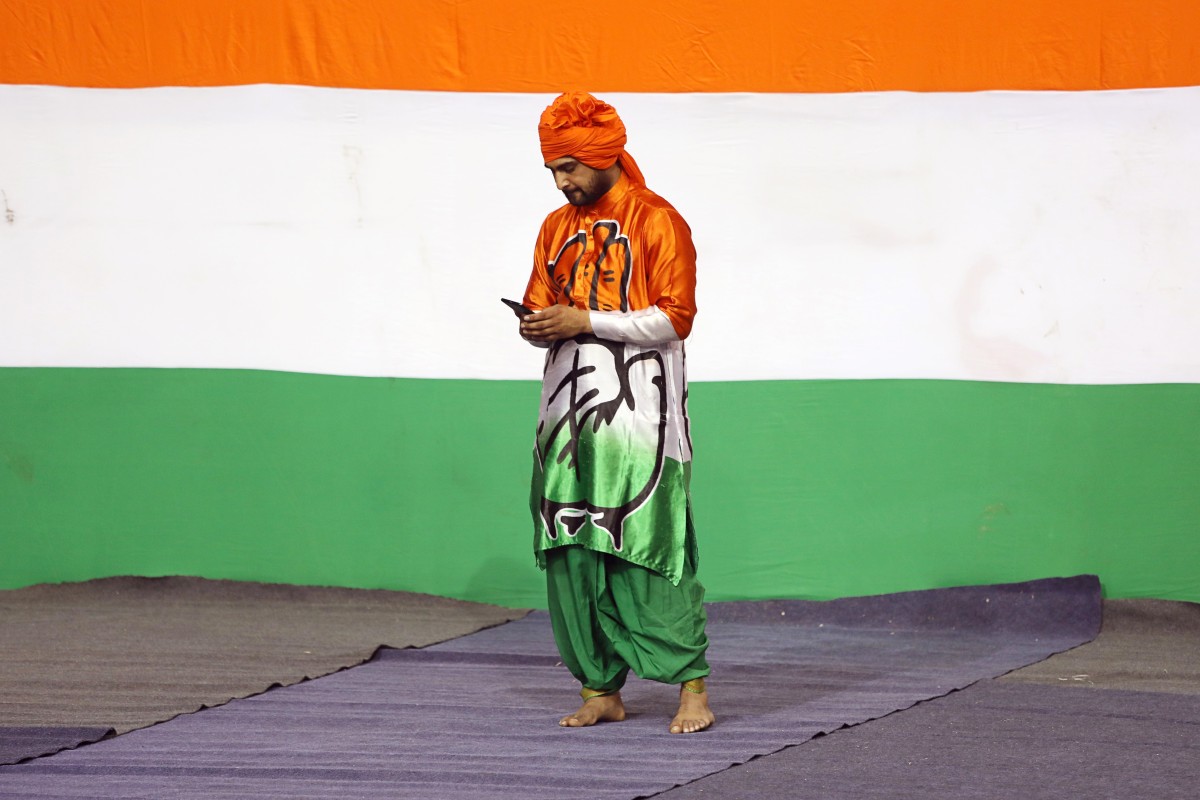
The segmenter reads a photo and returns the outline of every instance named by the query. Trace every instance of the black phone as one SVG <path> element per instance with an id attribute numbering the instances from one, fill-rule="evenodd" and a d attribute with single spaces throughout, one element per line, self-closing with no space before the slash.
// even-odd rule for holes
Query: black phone
<path id="1" fill-rule="evenodd" d="M 522 304 L 516 301 L 504 298 L 501 298 L 501 302 L 510 308 L 519 317 L 526 316 L 535 313 Z"/>

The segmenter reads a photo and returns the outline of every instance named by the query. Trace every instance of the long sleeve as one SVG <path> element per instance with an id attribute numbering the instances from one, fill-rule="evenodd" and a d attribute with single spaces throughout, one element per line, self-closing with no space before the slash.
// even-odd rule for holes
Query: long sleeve
<path id="1" fill-rule="evenodd" d="M 673 208 L 658 214 L 647 232 L 649 236 L 646 254 L 647 294 L 651 305 L 658 308 L 670 322 L 679 340 L 686 339 L 690 333 L 696 312 L 695 292 L 696 286 L 696 255 L 689 226 Z"/>
<path id="2" fill-rule="evenodd" d="M 543 222 L 538 235 L 534 250 L 532 271 L 523 298 L 523 304 L 535 312 L 558 303 L 559 289 L 551 283 L 549 274 L 547 269 L 548 261 L 546 253 L 547 249 L 547 224 Z"/>
<path id="3" fill-rule="evenodd" d="M 600 338 L 643 345 L 650 345 L 679 340 L 679 335 L 667 314 L 656 305 L 642 310 L 624 313 L 591 311 L 590 318 L 593 331 Z"/>
<path id="4" fill-rule="evenodd" d="M 594 333 L 601 338 L 647 346 L 685 339 L 690 332 L 695 315 L 696 257 L 689 226 L 674 209 L 662 209 L 649 221 L 643 234 L 646 244 L 643 254 L 648 307 L 626 313 L 590 311 L 591 323 Z"/>
<path id="5" fill-rule="evenodd" d="M 545 250 L 546 222 L 542 223 L 534 249 L 532 271 L 522 301 L 523 305 L 535 312 L 557 303 L 557 289 L 550 284 L 547 269 L 547 260 Z M 532 346 L 544 349 L 549 347 L 549 343 L 526 340 Z"/>

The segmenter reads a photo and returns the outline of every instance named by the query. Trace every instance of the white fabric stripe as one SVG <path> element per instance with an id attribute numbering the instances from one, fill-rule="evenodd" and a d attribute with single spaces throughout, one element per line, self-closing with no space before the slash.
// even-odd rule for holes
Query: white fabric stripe
<path id="1" fill-rule="evenodd" d="M 672 201 L 693 226 L 699 257 L 699 315 L 688 347 L 691 378 L 702 380 L 905 377 L 1089 383 L 1198 382 L 1200 373 L 1200 87 L 1126 92 L 800 95 L 609 95 L 630 127 L 630 147 L 654 189 Z M 0 85 L 0 365 L 223 367 L 422 377 L 535 378 L 543 355 L 518 339 L 514 315 L 497 300 L 521 295 L 539 222 L 561 200 L 540 164 L 534 124 L 549 96 L 391 92 L 275 86 L 110 90 Z"/>

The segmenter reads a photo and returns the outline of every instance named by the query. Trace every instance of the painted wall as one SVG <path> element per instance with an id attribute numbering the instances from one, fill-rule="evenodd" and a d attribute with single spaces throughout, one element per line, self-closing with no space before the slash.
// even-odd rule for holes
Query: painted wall
<path id="1" fill-rule="evenodd" d="M 517 605 L 542 604 L 525 505 L 540 356 L 516 340 L 498 297 L 520 295 L 539 218 L 561 201 L 540 169 L 535 116 L 560 88 L 590 88 L 618 105 L 647 179 L 691 221 L 700 255 L 699 318 L 689 349 L 701 573 L 713 599 L 836 596 L 1096 572 L 1110 595 L 1200 600 L 1200 272 L 1200 22 L 1189 0 L 983 3 L 750 3 L 727 12 L 703 2 L 615 4 L 619 38 L 565 35 L 534 3 L 382 3 L 353 9 L 312 0 L 172 3 L 42 1 L 12 4 L 0 40 L 0 588 L 119 574 L 166 574 L 404 589 Z"/>
<path id="2" fill-rule="evenodd" d="M 188 574 L 251 580 L 398 588 L 515 605 L 540 606 L 544 589 L 530 553 L 532 529 L 526 506 L 537 382 L 398 380 L 247 371 L 116 369 L 0 369 L 0 405 L 4 410 L 0 491 L 4 545 L 0 587 L 123 574 Z M 1108 595 L 1200 600 L 1199 559 L 1200 390 L 1196 385 L 1076 386 L 956 381 L 877 381 L 706 382 L 694 385 L 691 400 L 697 455 L 693 480 L 702 574 L 712 599 L 844 596 L 1090 572 L 1101 575 Z"/>

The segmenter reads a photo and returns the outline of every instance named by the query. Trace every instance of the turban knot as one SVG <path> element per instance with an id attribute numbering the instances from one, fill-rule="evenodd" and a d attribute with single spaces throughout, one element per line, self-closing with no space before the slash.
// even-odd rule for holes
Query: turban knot
<path id="1" fill-rule="evenodd" d="M 644 185 L 644 179 L 635 162 L 624 149 L 627 139 L 625 126 L 613 107 L 585 92 L 567 92 L 556 98 L 540 117 L 538 131 L 543 159 L 547 163 L 569 155 L 589 167 L 600 170 L 607 169 L 619 161 L 624 172 L 636 183 Z"/>

